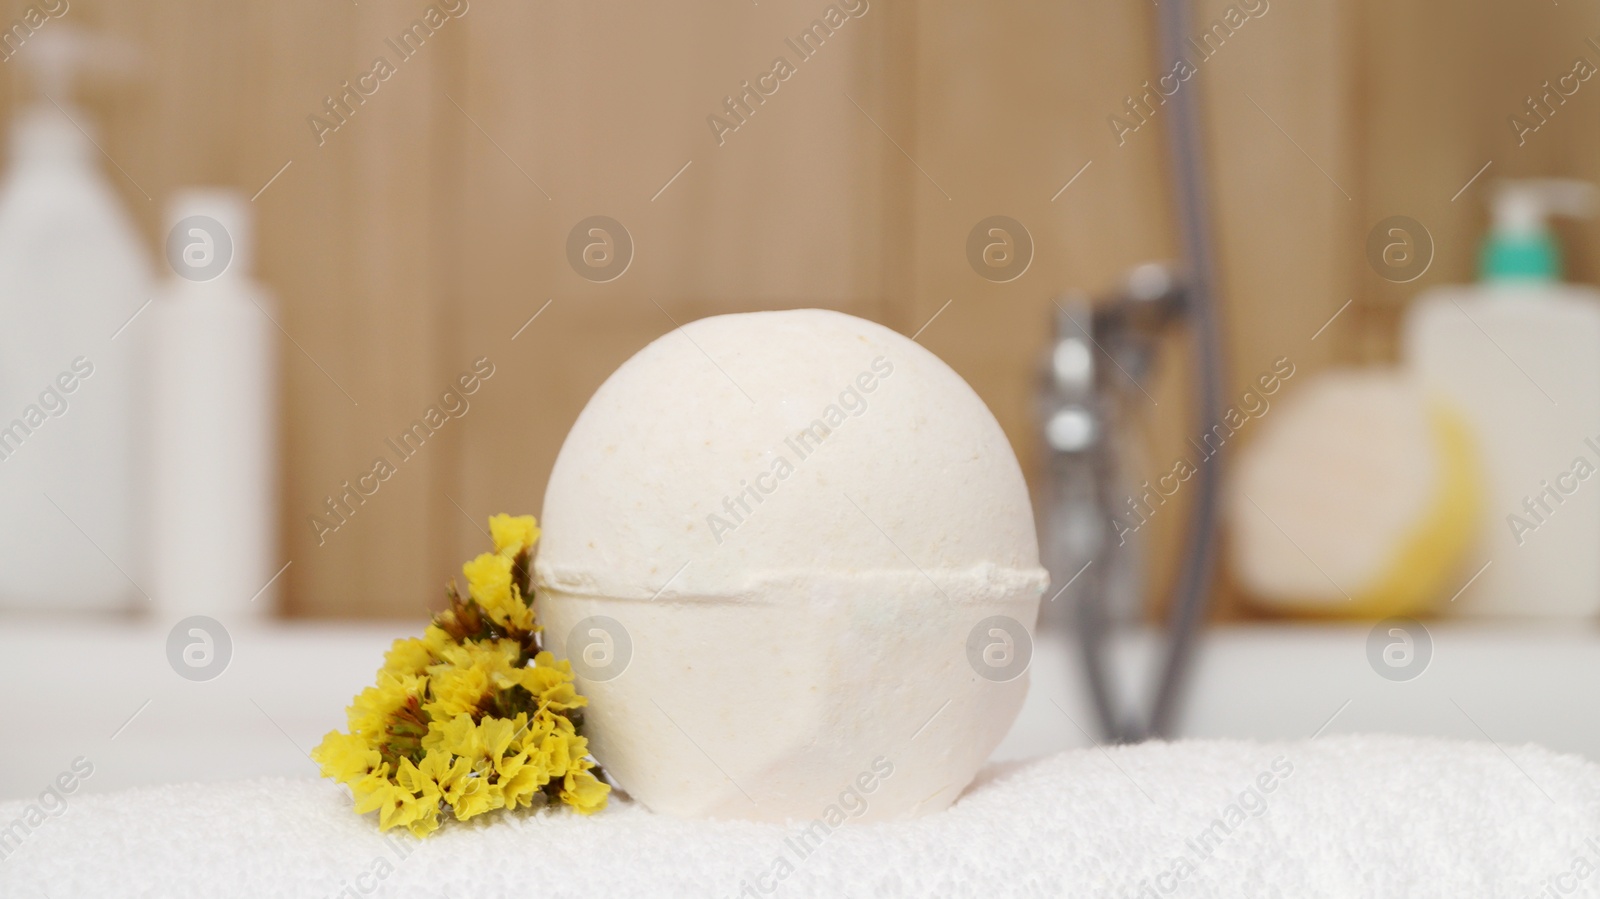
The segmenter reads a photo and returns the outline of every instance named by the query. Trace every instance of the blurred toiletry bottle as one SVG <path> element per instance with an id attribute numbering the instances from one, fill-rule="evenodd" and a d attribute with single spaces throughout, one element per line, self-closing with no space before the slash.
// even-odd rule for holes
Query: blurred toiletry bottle
<path id="1" fill-rule="evenodd" d="M 1492 225 L 1480 258 L 1481 284 L 1434 288 L 1419 296 L 1407 313 L 1403 338 L 1405 358 L 1427 387 L 1457 408 L 1468 420 L 1484 467 L 1484 508 L 1475 579 L 1443 610 L 1460 615 L 1542 618 L 1588 618 L 1600 611 L 1600 476 L 1600 373 L 1600 290 L 1562 282 L 1562 254 L 1546 219 L 1551 214 L 1590 216 L 1596 203 L 1596 188 L 1586 182 L 1553 179 L 1504 181 L 1494 186 Z"/>
<path id="2" fill-rule="evenodd" d="M 106 71 L 122 50 L 115 45 L 52 22 L 17 50 L 15 62 L 27 69 L 34 99 L 22 106 L 11 123 L 8 164 L 0 184 L 0 609 L 125 610 L 143 603 L 142 493 L 138 470 L 145 371 L 138 314 L 149 297 L 151 278 L 146 250 L 96 147 L 90 116 L 71 104 L 71 77 L 83 67 Z"/>
<path id="3" fill-rule="evenodd" d="M 277 539 L 276 330 L 272 297 L 252 278 L 253 226 L 249 201 L 235 190 L 195 189 L 178 192 L 169 205 L 164 256 L 171 273 L 149 311 L 153 347 L 152 486 L 152 595 L 163 621 L 202 613 L 228 622 L 271 614 L 280 570 Z"/>

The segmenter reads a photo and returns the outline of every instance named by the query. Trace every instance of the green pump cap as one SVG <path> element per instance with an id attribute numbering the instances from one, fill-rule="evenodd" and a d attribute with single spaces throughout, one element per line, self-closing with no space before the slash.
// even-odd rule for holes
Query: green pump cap
<path id="1" fill-rule="evenodd" d="M 1587 182 L 1569 179 L 1526 179 L 1497 182 L 1492 199 L 1493 223 L 1479 258 L 1480 278 L 1489 281 L 1557 281 L 1563 275 L 1563 261 L 1560 247 L 1546 220 L 1552 214 L 1586 217 L 1592 213 L 1597 193 L 1595 186 Z"/>
<path id="2" fill-rule="evenodd" d="M 1531 280 L 1550 281 L 1559 280 L 1563 273 L 1563 264 L 1559 246 L 1552 233 L 1546 232 L 1530 235 L 1491 235 L 1485 242 L 1479 259 L 1479 275 L 1484 280 Z"/>

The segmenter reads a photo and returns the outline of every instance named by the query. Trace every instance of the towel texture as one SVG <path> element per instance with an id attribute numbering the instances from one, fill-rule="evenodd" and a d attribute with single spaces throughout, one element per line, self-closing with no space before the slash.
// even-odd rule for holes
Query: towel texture
<path id="1" fill-rule="evenodd" d="M 0 897 L 228 896 L 359 897 L 868 896 L 1126 896 L 1130 897 L 1561 896 L 1600 893 L 1600 766 L 1539 748 L 1382 737 L 1345 736 L 1278 744 L 1202 741 L 1077 751 L 987 770 L 949 811 L 910 821 L 828 828 L 826 818 L 859 806 L 849 795 L 817 808 L 819 821 L 778 825 L 668 819 L 623 801 L 590 819 L 557 810 L 448 825 L 428 840 L 378 835 L 373 817 L 356 817 L 343 790 L 323 781 L 274 779 L 69 796 L 65 809 L 40 820 L 33 801 L 0 803 Z"/>

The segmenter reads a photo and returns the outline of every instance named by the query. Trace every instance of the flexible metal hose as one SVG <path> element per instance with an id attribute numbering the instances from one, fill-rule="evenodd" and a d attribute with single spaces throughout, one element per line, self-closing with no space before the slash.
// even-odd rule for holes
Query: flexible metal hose
<path id="1" fill-rule="evenodd" d="M 1091 696 L 1104 733 L 1116 743 L 1171 737 L 1192 660 L 1196 638 L 1209 603 L 1217 546 L 1217 523 L 1222 454 L 1220 449 L 1200 465 L 1195 482 L 1187 539 L 1169 610 L 1166 658 L 1160 670 L 1148 720 L 1118 720 L 1105 663 L 1109 626 L 1104 607 L 1104 576 L 1087 586 L 1078 616 L 1080 643 Z M 1171 100 L 1168 132 L 1174 206 L 1187 276 L 1187 315 L 1194 341 L 1194 406 L 1196 419 L 1207 429 L 1222 418 L 1224 406 L 1222 337 L 1216 297 L 1215 253 L 1205 172 L 1203 127 L 1198 85 L 1185 81 Z M 1162 0 L 1157 7 L 1162 59 L 1176 62 L 1190 27 L 1190 0 Z"/>
<path id="2" fill-rule="evenodd" d="M 1204 155 L 1204 138 L 1198 84 L 1191 84 L 1174 96 L 1173 119 L 1168 130 L 1175 206 L 1191 291 L 1190 322 L 1194 339 L 1196 417 L 1208 429 L 1224 415 L 1224 365 L 1220 316 L 1217 304 L 1215 251 Z M 1168 660 L 1162 672 L 1146 737 L 1170 737 L 1197 635 L 1209 604 L 1217 548 L 1218 510 L 1223 454 L 1220 447 L 1200 468 L 1195 501 L 1191 509 L 1189 537 L 1170 608 Z M 1162 52 L 1167 60 L 1176 60 L 1190 28 L 1191 0 L 1166 0 L 1158 5 Z"/>

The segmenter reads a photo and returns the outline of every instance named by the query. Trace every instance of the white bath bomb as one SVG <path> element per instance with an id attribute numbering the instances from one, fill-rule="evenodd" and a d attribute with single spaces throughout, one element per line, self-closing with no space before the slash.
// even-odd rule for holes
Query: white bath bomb
<path id="1" fill-rule="evenodd" d="M 1044 585 L 1028 493 L 1012 449 L 987 407 L 958 375 L 923 347 L 877 324 L 828 310 L 796 310 L 719 316 L 693 322 L 656 340 L 624 364 L 597 390 L 565 440 L 547 487 L 536 573 L 548 647 L 575 664 L 594 754 L 625 790 L 654 811 L 676 815 L 771 820 L 878 820 L 933 812 L 951 804 L 1008 729 L 1024 697 L 1032 634 Z"/>

